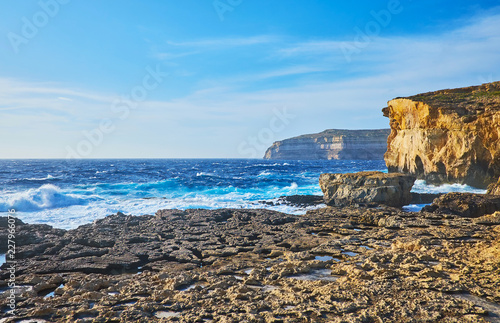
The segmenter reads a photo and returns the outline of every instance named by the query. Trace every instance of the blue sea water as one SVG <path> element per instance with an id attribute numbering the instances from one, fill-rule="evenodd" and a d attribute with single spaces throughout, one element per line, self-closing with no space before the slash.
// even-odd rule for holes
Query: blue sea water
<path id="1" fill-rule="evenodd" d="M 266 208 L 296 214 L 306 213 L 306 209 L 286 205 L 268 206 L 258 202 L 264 200 L 272 200 L 284 195 L 304 194 L 321 195 L 318 180 L 320 174 L 325 172 L 342 173 L 369 170 L 387 171 L 384 161 L 278 161 L 235 159 L 170 159 L 114 160 L 0 160 L 0 215 L 6 215 L 9 210 L 14 209 L 18 217 L 27 223 L 44 223 L 60 228 L 72 228 L 118 212 L 137 215 L 154 214 L 158 209 L 219 208 Z M 459 184 L 436 187 L 426 185 L 424 181 L 416 181 L 414 192 L 481 191 Z"/>

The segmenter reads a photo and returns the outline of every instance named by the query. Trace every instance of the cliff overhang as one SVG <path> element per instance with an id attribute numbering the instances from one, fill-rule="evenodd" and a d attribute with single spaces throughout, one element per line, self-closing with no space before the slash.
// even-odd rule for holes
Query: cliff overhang
<path id="1" fill-rule="evenodd" d="M 433 183 L 463 183 L 484 189 L 490 184 L 497 181 L 500 175 L 500 81 L 476 86 L 457 89 L 436 91 L 405 98 L 397 98 L 388 102 L 388 106 L 381 111 L 390 119 L 391 133 L 388 138 L 387 151 L 384 156 L 389 171 L 409 173 Z"/>

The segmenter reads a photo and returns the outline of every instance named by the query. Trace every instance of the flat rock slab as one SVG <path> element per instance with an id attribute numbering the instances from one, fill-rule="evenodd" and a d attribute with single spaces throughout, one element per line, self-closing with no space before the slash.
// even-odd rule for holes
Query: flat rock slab
<path id="1" fill-rule="evenodd" d="M 339 206 L 357 204 L 383 204 L 398 207 L 409 204 L 412 200 L 412 196 L 410 192 L 415 180 L 414 176 L 397 173 L 386 173 L 372 171 L 365 172 L 342 174 L 323 174 L 320 176 L 319 183 L 324 195 L 325 204 L 332 206 L 336 205 Z"/>

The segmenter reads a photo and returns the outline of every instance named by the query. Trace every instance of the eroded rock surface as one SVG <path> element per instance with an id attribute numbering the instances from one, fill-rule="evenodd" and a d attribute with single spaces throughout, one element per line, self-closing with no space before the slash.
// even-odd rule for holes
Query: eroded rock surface
<path id="1" fill-rule="evenodd" d="M 5 304 L 0 315 L 8 321 L 27 319 L 50 322 L 283 322 L 493 322 L 500 317 L 500 212 L 477 218 L 468 218 L 452 214 L 427 212 L 409 213 L 390 207 L 378 208 L 329 207 L 308 212 L 304 217 L 263 210 L 161 210 L 154 216 L 136 216 L 114 215 L 67 232 L 28 224 L 18 225 L 19 239 L 17 282 L 17 314 L 15 318 L 6 313 Z M 4 265 L 1 278 L 3 305 L 7 292 Z M 6 236 L 6 226 L 0 226 L 0 236 Z M 41 229 L 34 241 L 29 236 Z"/>
<path id="2" fill-rule="evenodd" d="M 495 183 L 491 184 L 488 188 L 487 194 L 494 195 L 500 195 L 500 177 L 497 183 Z"/>
<path id="3" fill-rule="evenodd" d="M 279 205 L 290 205 L 296 207 L 301 207 L 301 208 L 318 206 L 324 203 L 323 196 L 309 195 L 293 195 L 289 196 L 282 196 L 277 199 L 260 201 L 258 202 L 262 204 L 274 206 Z"/>
<path id="4" fill-rule="evenodd" d="M 483 195 L 468 193 L 448 193 L 434 200 L 430 206 L 426 206 L 425 210 L 432 212 L 453 214 L 465 217 L 476 218 L 486 215 L 495 213 L 496 211 L 500 211 L 500 196 Z"/>
<path id="5" fill-rule="evenodd" d="M 497 181 L 500 175 L 500 81 L 479 86 L 432 92 L 405 98 L 398 98 L 388 102 L 388 107 L 383 109 L 384 116 L 390 118 L 391 133 L 388 139 L 388 145 L 385 160 L 389 170 L 413 174 L 430 182 L 455 182 L 464 183 L 484 189 L 491 183 Z"/>
<path id="6" fill-rule="evenodd" d="M 373 203 L 394 206 L 401 206 L 409 204 L 412 200 L 412 195 L 410 192 L 415 180 L 414 176 L 396 173 L 392 173 L 388 174 L 376 171 L 342 174 L 323 174 L 320 176 L 319 183 L 324 195 L 325 204 L 332 206 L 337 205 L 368 204 Z"/>

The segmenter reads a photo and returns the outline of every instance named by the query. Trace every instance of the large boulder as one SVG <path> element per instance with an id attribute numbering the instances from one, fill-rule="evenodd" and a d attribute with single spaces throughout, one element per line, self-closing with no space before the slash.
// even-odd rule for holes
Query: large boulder
<path id="1" fill-rule="evenodd" d="M 387 107 L 383 109 L 384 116 L 390 118 L 391 133 L 388 139 L 388 144 L 385 160 L 389 171 L 415 174 L 417 178 L 424 179 L 429 183 L 441 183 L 445 182 L 462 183 L 485 189 L 489 184 L 497 181 L 500 175 L 500 81 L 477 86 L 425 93 L 405 98 L 399 98 L 389 101 Z"/>
<path id="2" fill-rule="evenodd" d="M 446 194 L 434 200 L 432 204 L 423 208 L 423 211 L 445 214 L 452 214 L 469 218 L 477 218 L 486 215 L 492 214 L 500 210 L 500 196 L 496 196 L 468 193 L 457 193 L 455 192 Z"/>
<path id="3" fill-rule="evenodd" d="M 369 204 L 373 203 L 399 207 L 410 203 L 412 199 L 411 190 L 415 180 L 414 176 L 397 173 L 385 173 L 374 171 L 365 172 L 342 174 L 322 174 L 319 180 L 320 186 L 324 194 L 324 199 L 326 204 L 331 206 L 338 205 Z"/>

